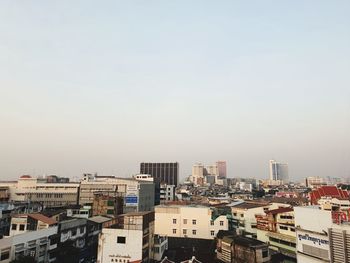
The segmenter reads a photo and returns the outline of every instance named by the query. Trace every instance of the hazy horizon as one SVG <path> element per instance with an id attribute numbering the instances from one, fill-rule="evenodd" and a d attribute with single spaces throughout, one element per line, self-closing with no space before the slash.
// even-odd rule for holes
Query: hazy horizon
<path id="1" fill-rule="evenodd" d="M 289 164 L 290 180 L 300 180 L 307 176 L 350 177 L 350 32 L 349 1 L 219 1 L 106 1 L 102 3 L 82 1 L 25 1 L 4 0 L 0 4 L 0 179 L 14 179 L 23 174 L 54 174 L 71 177 L 79 177 L 85 172 L 97 172 L 102 175 L 128 176 L 139 172 L 139 162 L 179 162 L 181 179 L 190 174 L 193 163 L 213 164 L 217 160 L 227 160 L 229 177 L 245 177 L 268 178 L 268 161 L 272 159 Z"/>

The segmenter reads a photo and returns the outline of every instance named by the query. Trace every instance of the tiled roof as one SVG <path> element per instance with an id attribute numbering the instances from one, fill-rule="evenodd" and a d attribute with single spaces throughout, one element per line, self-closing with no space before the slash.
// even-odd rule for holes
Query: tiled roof
<path id="1" fill-rule="evenodd" d="M 343 199 L 349 199 L 349 193 L 345 190 L 340 189 L 335 186 L 322 186 L 317 189 L 310 192 L 310 196 L 311 202 L 312 204 L 316 204 L 319 199 L 321 199 L 321 197 L 329 197 Z"/>
<path id="2" fill-rule="evenodd" d="M 30 217 L 36 220 L 40 221 L 49 225 L 53 225 L 57 223 L 57 221 L 42 214 L 38 213 L 33 213 L 35 214 L 28 214 L 28 217 Z"/>
<path id="3" fill-rule="evenodd" d="M 282 208 L 281 208 L 270 210 L 267 211 L 266 214 L 277 214 L 282 213 L 289 212 L 293 211 L 293 208 L 291 207 L 284 207 Z"/>

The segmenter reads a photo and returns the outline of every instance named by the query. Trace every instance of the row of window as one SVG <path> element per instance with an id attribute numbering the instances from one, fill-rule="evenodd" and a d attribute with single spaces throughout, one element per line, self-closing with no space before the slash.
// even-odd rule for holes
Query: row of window
<path id="1" fill-rule="evenodd" d="M 15 224 L 12 224 L 11 226 L 11 230 L 17 230 L 17 226 L 19 226 L 19 231 L 24 231 L 25 229 L 25 224 L 17 224 L 19 225 Z"/>
<path id="2" fill-rule="evenodd" d="M 187 229 L 183 229 L 183 231 L 182 229 L 183 235 L 187 235 Z M 196 235 L 197 234 L 197 230 L 192 230 L 192 235 Z M 212 236 L 216 235 L 215 234 L 215 231 L 213 230 L 210 231 L 211 235 Z M 177 233 L 177 229 L 173 229 L 172 231 L 174 235 L 175 234 Z"/>
<path id="3" fill-rule="evenodd" d="M 294 217 L 290 215 L 280 215 L 280 218 L 283 219 L 293 219 Z"/>
<path id="4" fill-rule="evenodd" d="M 111 259 L 111 262 L 115 262 L 118 263 L 116 262 L 123 263 L 129 263 L 130 262 L 129 258 L 128 260 L 124 259 L 118 259 L 120 260 L 116 259 Z"/>
<path id="5" fill-rule="evenodd" d="M 36 196 L 38 198 L 53 198 L 51 197 L 56 198 L 63 198 L 63 194 L 61 193 L 54 194 L 50 193 L 42 194 L 44 193 L 37 193 Z"/>
<path id="6" fill-rule="evenodd" d="M 237 215 L 237 213 L 232 213 L 234 214 L 232 215 L 236 217 Z M 244 217 L 244 214 L 240 214 L 240 217 Z"/>
<path id="7" fill-rule="evenodd" d="M 197 221 L 196 219 L 193 219 L 192 222 L 193 225 L 196 225 Z M 187 219 L 183 219 L 183 224 L 187 224 Z M 177 219 L 173 219 L 173 224 L 176 224 L 177 223 Z M 224 221 L 220 221 L 220 226 L 223 226 L 224 225 Z M 214 225 L 214 221 L 211 221 L 211 225 Z"/>
<path id="8" fill-rule="evenodd" d="M 7 249 L 2 249 L 0 256 L 0 261 L 3 261 L 9 259 L 10 255 L 10 248 L 5 248 Z"/>
<path id="9" fill-rule="evenodd" d="M 288 230 L 289 228 L 289 227 L 280 225 L 279 228 L 279 229 L 284 230 Z M 291 227 L 290 227 L 290 231 L 295 232 L 295 228 Z"/>

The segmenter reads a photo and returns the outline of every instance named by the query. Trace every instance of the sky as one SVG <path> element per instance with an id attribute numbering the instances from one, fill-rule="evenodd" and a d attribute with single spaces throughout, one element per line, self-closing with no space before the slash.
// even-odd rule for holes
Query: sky
<path id="1" fill-rule="evenodd" d="M 180 163 L 180 179 L 190 175 L 192 165 L 197 162 L 211 164 L 218 160 L 227 160 L 229 177 L 268 178 L 268 159 L 289 163 L 289 174 L 292 180 L 300 180 L 307 176 L 350 177 L 350 2 L 346 0 L 248 1 L 161 0 L 137 1 L 31 1 L 5 0 L 0 2 L 0 179 L 14 179 L 23 174 L 54 174 L 75 178 L 86 172 L 97 172 L 102 175 L 128 176 L 139 173 L 139 162 L 169 162 L 176 161 Z"/>

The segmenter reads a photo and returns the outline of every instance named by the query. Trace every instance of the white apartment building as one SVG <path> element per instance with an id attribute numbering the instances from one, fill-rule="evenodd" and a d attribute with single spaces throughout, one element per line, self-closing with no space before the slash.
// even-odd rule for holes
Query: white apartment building
<path id="1" fill-rule="evenodd" d="M 228 218 L 223 214 L 215 218 L 213 209 L 209 207 L 194 205 L 189 206 L 173 205 L 160 205 L 155 207 L 155 233 L 161 236 L 194 238 L 203 239 L 214 239 L 219 230 L 228 230 Z"/>
<path id="2" fill-rule="evenodd" d="M 26 232 L 13 236 L 0 239 L 0 263 L 7 263 L 22 256 L 33 256 L 38 263 L 42 263 L 51 262 L 55 260 L 55 258 L 50 257 L 50 251 L 54 250 L 57 246 L 57 244 L 50 244 L 50 236 L 57 234 L 57 226 L 52 226 L 52 227 L 35 231 L 30 231 Z"/>
<path id="3" fill-rule="evenodd" d="M 127 263 L 140 262 L 148 262 L 153 256 L 154 228 L 154 212 L 140 212 L 138 213 L 130 213 L 123 215 L 121 223 L 110 227 L 112 228 L 103 228 L 99 240 L 97 263 L 115 263 L 123 262 Z"/>
<path id="4" fill-rule="evenodd" d="M 78 201 L 78 195 L 79 183 L 48 183 L 45 179 L 33 177 L 27 175 L 19 177 L 18 181 L 8 182 L 0 182 L 0 187 L 7 187 L 10 195 L 9 201 L 16 202 L 39 202 L 48 207 L 51 206 L 55 206 L 76 205 Z"/>

